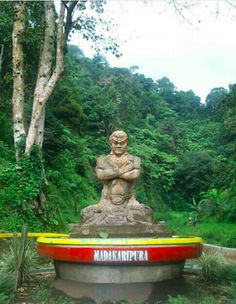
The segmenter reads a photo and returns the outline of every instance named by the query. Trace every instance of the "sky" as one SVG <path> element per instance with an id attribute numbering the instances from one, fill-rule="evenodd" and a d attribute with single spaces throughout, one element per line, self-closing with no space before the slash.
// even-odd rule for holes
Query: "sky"
<path id="1" fill-rule="evenodd" d="M 151 0 L 147 1 L 135 0 L 108 0 L 104 13 L 106 18 L 111 18 L 116 25 L 112 34 L 117 40 L 120 46 L 120 50 L 123 55 L 119 59 L 109 53 L 105 55 L 111 67 L 124 67 L 139 66 L 138 73 L 157 80 L 163 77 L 168 77 L 179 90 L 193 90 L 195 94 L 201 97 L 203 103 L 207 95 L 212 88 L 223 87 L 227 89 L 229 84 L 236 83 L 236 0 L 204 0 L 198 1 L 193 0 L 185 1 L 178 0 L 177 3 L 183 4 L 187 2 L 191 6 L 179 12 L 171 5 L 170 0 Z M 80 46 L 87 57 L 92 57 L 94 53 L 88 45 L 80 40 Z"/>

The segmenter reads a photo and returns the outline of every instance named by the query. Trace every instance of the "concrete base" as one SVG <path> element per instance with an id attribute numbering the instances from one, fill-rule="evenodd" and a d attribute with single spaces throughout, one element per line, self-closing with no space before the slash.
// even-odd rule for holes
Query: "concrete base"
<path id="1" fill-rule="evenodd" d="M 116 302 L 122 300 L 126 300 L 130 303 L 140 303 L 147 300 L 150 296 L 152 292 L 153 287 L 153 283 L 114 284 L 95 284 L 81 283 L 73 281 L 61 279 L 57 279 L 53 284 L 56 289 L 73 298 L 80 299 L 82 303 L 87 303 L 86 300 L 91 299 L 97 303 L 101 303 L 106 301 L 111 302 Z M 91 300 L 87 302 L 91 304 Z"/>
<path id="2" fill-rule="evenodd" d="M 95 284 L 81 283 L 73 281 L 61 279 L 57 279 L 53 284 L 54 288 L 59 291 L 68 296 L 79 300 L 80 303 L 88 304 L 97 303 L 117 303 L 118 301 L 125 300 L 129 303 L 135 303 L 133 304 L 142 303 L 161 303 L 168 300 L 168 295 L 176 296 L 176 295 L 184 293 L 187 289 L 187 286 L 184 279 L 181 277 L 177 277 L 179 278 L 153 283 L 143 283 L 121 284 Z"/>
<path id="3" fill-rule="evenodd" d="M 146 266 L 144 265 L 133 266 L 119 265 L 114 266 L 104 265 L 84 265 L 76 263 L 71 263 L 55 261 L 55 266 L 57 278 L 53 284 L 54 287 L 58 290 L 73 298 L 84 299 L 89 298 L 99 303 L 106 301 L 115 301 L 126 300 L 130 303 L 137 303 L 145 301 L 151 297 L 156 289 L 159 294 L 163 287 L 158 287 L 157 282 L 161 284 L 165 281 L 167 282 L 171 279 L 181 278 L 184 265 L 184 262 Z"/>
<path id="4" fill-rule="evenodd" d="M 184 262 L 173 263 L 156 265 L 134 265 L 130 266 L 126 265 L 87 265 L 76 263 L 71 263 L 58 261 L 54 261 L 57 278 L 58 278 L 80 282 L 85 283 L 114 284 L 137 283 L 156 282 L 175 278 L 181 275 L 184 267 Z"/>

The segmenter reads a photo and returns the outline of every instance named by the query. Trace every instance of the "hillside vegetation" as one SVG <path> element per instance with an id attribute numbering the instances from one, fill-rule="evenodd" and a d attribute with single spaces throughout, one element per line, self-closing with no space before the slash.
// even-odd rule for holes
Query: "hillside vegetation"
<path id="1" fill-rule="evenodd" d="M 178 91 L 170 80 L 165 78 L 155 81 L 140 74 L 132 68 L 111 68 L 103 57 L 86 58 L 76 46 L 70 46 L 66 58 L 65 72 L 50 100 L 46 115 L 46 126 L 43 157 L 47 182 L 45 213 L 37 214 L 31 202 L 38 193 L 44 174 L 34 163 L 34 159 L 42 157 L 36 150 L 31 156 L 32 162 L 25 156 L 16 166 L 13 149 L 11 119 L 10 90 L 2 90 L 0 97 L 1 114 L 0 119 L 1 128 L 0 141 L 0 200 L 1 230 L 15 230 L 27 221 L 32 229 L 55 229 L 69 221 L 79 221 L 79 209 L 98 201 L 101 185 L 96 179 L 94 172 L 97 156 L 109 153 L 108 136 L 114 129 L 124 129 L 129 135 L 129 152 L 142 158 L 142 176 L 136 188 L 138 201 L 151 206 L 156 213 L 166 207 L 176 210 L 194 210 L 198 216 L 208 213 L 215 215 L 219 221 L 236 222 L 235 146 L 235 99 L 236 87 L 231 85 L 228 93 L 224 88 L 213 89 L 208 96 L 205 104 L 201 104 L 199 98 L 191 91 Z M 8 75 L 6 70 L 4 82 Z"/>

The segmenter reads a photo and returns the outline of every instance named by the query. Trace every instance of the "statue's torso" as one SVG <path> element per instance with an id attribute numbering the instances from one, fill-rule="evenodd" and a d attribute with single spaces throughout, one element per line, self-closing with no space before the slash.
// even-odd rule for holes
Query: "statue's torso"
<path id="1" fill-rule="evenodd" d="M 134 180 L 128 180 L 116 177 L 103 181 L 104 184 L 102 193 L 101 200 L 105 200 L 110 203 L 116 205 L 120 205 L 127 204 L 130 199 L 134 194 L 133 187 L 134 189 Z M 132 155 L 126 154 L 120 157 L 110 154 L 111 155 L 100 157 L 96 165 L 105 170 L 107 169 L 111 172 L 117 168 L 121 169 L 123 167 L 127 166 L 130 162 L 135 163 L 140 163 L 139 158 Z"/>

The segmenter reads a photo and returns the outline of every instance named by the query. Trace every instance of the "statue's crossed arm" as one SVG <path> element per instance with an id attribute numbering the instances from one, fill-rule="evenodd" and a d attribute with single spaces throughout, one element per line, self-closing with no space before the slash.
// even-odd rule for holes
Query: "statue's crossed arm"
<path id="1" fill-rule="evenodd" d="M 108 157 L 100 157 L 97 162 L 96 171 L 97 177 L 102 180 L 109 180 L 117 178 L 121 178 L 127 180 L 133 180 L 138 178 L 140 174 L 140 159 L 137 157 L 129 157 L 126 162 L 123 166 L 119 167 L 112 163 Z"/>

